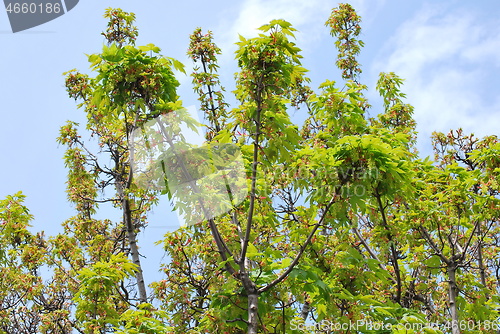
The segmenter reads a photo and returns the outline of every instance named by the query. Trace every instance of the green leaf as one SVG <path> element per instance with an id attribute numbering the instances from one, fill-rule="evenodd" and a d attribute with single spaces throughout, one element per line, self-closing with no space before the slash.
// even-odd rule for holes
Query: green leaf
<path id="1" fill-rule="evenodd" d="M 155 45 L 151 43 L 144 46 L 139 46 L 138 49 L 144 52 L 151 51 L 155 53 L 159 53 L 161 50 L 160 48 Z"/>
<path id="2" fill-rule="evenodd" d="M 262 252 L 261 254 L 253 244 L 249 242 L 248 245 L 247 252 L 247 256 L 249 257 L 253 257 L 261 255 L 263 255 Z"/>
<path id="3" fill-rule="evenodd" d="M 166 58 L 170 60 L 174 68 L 175 69 L 180 72 L 184 74 L 186 74 L 185 67 L 183 63 L 173 58 Z"/>

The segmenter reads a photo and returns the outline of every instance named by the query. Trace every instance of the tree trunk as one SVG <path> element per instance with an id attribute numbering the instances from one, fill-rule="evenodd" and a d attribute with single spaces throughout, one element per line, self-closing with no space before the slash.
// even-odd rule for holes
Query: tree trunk
<path id="1" fill-rule="evenodd" d="M 258 332 L 258 299 L 259 297 L 256 291 L 253 292 L 248 294 L 248 328 L 247 333 L 250 334 L 257 334 Z"/>
<path id="2" fill-rule="evenodd" d="M 136 276 L 136 281 L 139 294 L 139 299 L 141 303 L 147 303 L 147 294 L 146 289 L 138 248 L 136 239 L 137 235 L 133 222 L 130 205 L 130 202 L 125 193 L 124 186 L 118 180 L 116 183 L 116 187 L 118 194 L 121 199 L 122 208 L 123 214 L 123 221 L 126 230 L 132 261 L 137 267 Z M 131 175 L 129 175 L 129 180 L 131 180 Z"/>
<path id="3" fill-rule="evenodd" d="M 305 321 L 307 320 L 310 310 L 310 303 L 306 301 L 303 306 L 301 312 L 301 318 Z"/>
<path id="4" fill-rule="evenodd" d="M 449 284 L 449 301 L 451 317 L 451 324 L 452 334 L 460 334 L 460 326 L 458 316 L 458 312 L 456 302 L 457 294 L 458 290 L 456 282 L 456 264 L 452 262 L 452 263 L 448 264 L 447 270 L 448 274 Z"/>
<path id="5" fill-rule="evenodd" d="M 478 251 L 477 249 L 478 255 L 478 265 L 480 273 L 480 277 L 481 283 L 485 289 L 485 291 L 489 291 L 485 288 L 487 288 L 486 277 L 486 271 L 483 258 L 483 242 L 481 238 L 482 232 L 481 226 L 481 222 L 479 222 L 478 225 L 477 233 L 478 237 Z M 488 292 L 485 293 L 485 298 L 488 300 L 490 297 Z"/>
<path id="6" fill-rule="evenodd" d="M 124 215 L 123 219 L 126 227 L 127 232 L 127 236 L 129 243 L 131 255 L 133 263 L 137 266 L 136 277 L 137 284 L 139 295 L 139 299 L 141 303 L 147 303 L 147 295 L 145 283 L 138 249 L 136 237 L 137 237 L 133 223 L 130 211 L 130 204 L 128 199 L 123 199 L 124 204 L 123 211 Z"/>
<path id="7" fill-rule="evenodd" d="M 259 319 L 258 314 L 258 308 L 259 292 L 255 284 L 250 277 L 248 272 L 246 269 L 245 272 L 239 274 L 239 278 L 247 295 L 248 301 L 247 309 L 248 313 L 247 326 L 247 334 L 257 334 L 258 332 Z"/>

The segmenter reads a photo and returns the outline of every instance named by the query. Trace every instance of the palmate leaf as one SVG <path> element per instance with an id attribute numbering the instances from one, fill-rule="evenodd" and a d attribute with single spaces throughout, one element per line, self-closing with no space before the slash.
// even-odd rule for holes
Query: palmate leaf
<path id="1" fill-rule="evenodd" d="M 183 63 L 173 58 L 167 57 L 168 61 L 169 59 L 171 63 L 174 68 L 175 69 L 180 72 L 184 74 L 186 74 L 185 67 Z"/>
<path id="2" fill-rule="evenodd" d="M 117 62 L 121 61 L 124 57 L 124 49 L 120 48 L 115 44 L 117 43 L 114 43 L 109 46 L 104 45 L 103 48 L 101 55 L 101 58 L 109 62 Z"/>
<path id="3" fill-rule="evenodd" d="M 155 45 L 151 43 L 144 46 L 140 46 L 137 48 L 141 51 L 146 52 L 151 51 L 155 53 L 159 53 L 161 50 L 160 48 Z"/>
<path id="4" fill-rule="evenodd" d="M 292 27 L 291 23 L 282 19 L 278 19 L 280 20 L 271 20 L 269 24 L 265 24 L 258 29 L 264 32 L 267 32 L 272 29 L 278 27 L 280 27 L 280 31 L 284 34 L 288 36 L 295 37 L 294 33 L 292 32 L 297 31 L 296 29 Z"/>

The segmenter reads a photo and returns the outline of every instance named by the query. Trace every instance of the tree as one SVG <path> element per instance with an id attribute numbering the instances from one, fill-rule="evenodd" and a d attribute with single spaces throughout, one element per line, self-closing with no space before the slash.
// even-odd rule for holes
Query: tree
<path id="1" fill-rule="evenodd" d="M 360 66 L 355 58 L 364 44 L 355 38 L 360 34 L 359 18 L 350 5 L 340 5 L 328 20 L 339 51 L 337 64 L 347 82 L 343 90 L 338 89 L 333 82 L 324 82 L 318 95 L 308 87 L 295 45 L 286 46 L 283 58 L 277 49 L 281 32 L 289 39 L 293 31 L 287 22 L 275 21 L 262 27 L 262 31 L 271 33 L 249 40 L 241 38 L 237 57 L 240 69 L 236 94 L 242 105 L 226 113 L 216 77 L 214 57 L 218 50 L 211 40 L 211 33 L 203 36 L 198 29 L 192 37 L 190 52 L 194 60 L 200 61 L 203 72 L 194 74 L 194 82 L 209 123 L 210 134 L 207 139 L 219 142 L 227 138 L 225 133 L 217 135 L 226 126 L 213 122 L 221 109 L 221 119 L 233 120 L 226 128 L 231 129 L 232 141 L 240 144 L 249 166 L 250 194 L 242 215 L 239 206 L 215 224 L 227 245 L 216 243 L 216 249 L 208 247 L 205 230 L 199 226 L 177 231 L 166 239 L 165 247 L 174 260 L 164 271 L 186 273 L 182 283 L 168 280 L 156 289 L 165 300 L 176 299 L 178 312 L 186 321 L 179 331 L 234 331 L 235 327 L 248 332 L 285 332 L 299 315 L 304 320 L 312 318 L 317 324 L 327 320 L 344 322 L 362 320 L 366 323 L 378 321 L 404 329 L 406 323 L 417 322 L 425 329 L 425 321 L 437 321 L 436 329 L 445 330 L 448 322 L 455 333 L 463 326 L 457 311 L 457 299 L 460 294 L 455 273 L 466 264 L 451 263 L 432 239 L 440 230 L 439 223 L 426 230 L 429 208 L 420 204 L 426 202 L 426 190 L 439 168 L 419 159 L 414 146 L 416 137 L 413 107 L 403 102 L 405 96 L 400 90 L 403 81 L 393 73 L 381 73 L 377 87 L 384 100 L 385 112 L 376 119 L 367 119 L 365 112 L 370 106 L 361 93 L 366 87 L 359 83 Z M 305 105 L 310 116 L 301 130 L 296 133 L 285 110 Z M 461 227 L 467 231 L 461 257 L 480 257 L 470 248 L 481 221 Z M 492 321 L 495 317 L 495 302 L 490 301 L 483 318 L 469 314 L 463 316 L 477 328 L 482 320 Z M 499 217 L 493 211 L 486 219 L 491 232 Z M 457 197 L 452 205 L 478 206 Z M 450 217 L 443 204 L 434 204 L 439 214 Z M 430 191 L 442 197 L 449 192 L 439 187 Z M 496 201 L 494 190 L 480 201 Z M 221 270 L 231 273 L 229 277 L 217 271 L 217 263 L 226 265 Z M 450 282 L 447 292 L 440 288 L 442 279 Z M 463 192 L 468 192 L 467 182 L 455 185 Z M 213 101 L 213 92 L 217 92 L 217 106 L 206 101 Z M 486 272 L 484 264 L 479 266 L 482 278 Z M 485 216 L 484 209 L 469 213 Z M 212 255 L 226 252 L 226 256 L 218 259 Z M 436 258 L 445 262 L 436 266 Z M 452 248 L 459 245 L 455 239 Z"/>
<path id="2" fill-rule="evenodd" d="M 383 99 L 383 112 L 372 119 L 368 115 L 371 106 L 364 95 L 360 65 L 356 59 L 364 43 L 359 40 L 361 19 L 349 4 L 340 4 L 326 21 L 339 52 L 336 63 L 343 81 L 340 86 L 331 80 L 321 84 L 317 93 L 310 87 L 297 45 L 293 41 L 296 31 L 288 21 L 274 20 L 260 28 L 258 37 L 239 39 L 236 57 L 240 69 L 236 76 L 236 106 L 230 108 L 217 73 L 220 50 L 214 43 L 212 34 L 197 28 L 191 36 L 188 54 L 196 64 L 192 77 L 205 119 L 205 144 L 199 148 L 186 142 L 181 129 L 199 126 L 184 109 L 176 91 L 178 84 L 173 70 L 183 71 L 182 63 L 162 55 L 154 44 L 136 47 L 137 29 L 133 26 L 135 15 L 111 8 L 105 14 L 109 21 L 102 53 L 88 56 L 94 77 L 73 70 L 66 73 L 66 90 L 88 117 L 83 132 L 96 139 L 96 146 L 82 139 L 77 123 L 69 122 L 62 127 L 57 141 L 66 146 L 65 163 L 68 170 L 67 192 L 77 214 L 63 223 L 64 233 L 49 238 L 28 231 L 31 217 L 20 193 L 0 201 L 0 333 L 310 333 L 356 332 L 369 333 L 494 333 L 497 316 L 500 279 L 498 224 L 499 216 L 500 145 L 495 135 L 479 139 L 460 130 L 433 134 L 435 160 L 421 159 L 415 147 L 416 135 L 413 109 L 400 89 L 404 81 L 393 73 L 381 73 L 376 87 Z M 148 212 L 163 193 L 172 201 L 189 224 L 166 235 L 162 243 L 169 260 L 161 269 L 166 276 L 146 287 L 136 234 L 147 226 Z M 121 212 L 120 221 L 94 218 L 104 202 Z M 297 121 L 288 113 L 299 108 L 303 117 Z"/>

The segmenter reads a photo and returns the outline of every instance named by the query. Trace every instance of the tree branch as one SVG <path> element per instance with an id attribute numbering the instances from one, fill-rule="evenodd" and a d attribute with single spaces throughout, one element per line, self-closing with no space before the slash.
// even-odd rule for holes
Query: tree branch
<path id="1" fill-rule="evenodd" d="M 266 286 L 263 287 L 257 290 L 260 293 L 267 291 L 284 280 L 291 272 L 298 263 L 308 245 L 310 244 L 313 237 L 320 226 L 322 226 L 323 222 L 327 215 L 330 208 L 333 204 L 336 196 L 334 196 L 328 203 L 325 208 L 325 210 L 322 216 L 319 221 L 315 224 L 313 228 L 309 234 L 305 242 L 301 247 L 297 255 L 287 269 L 277 278 Z"/>

